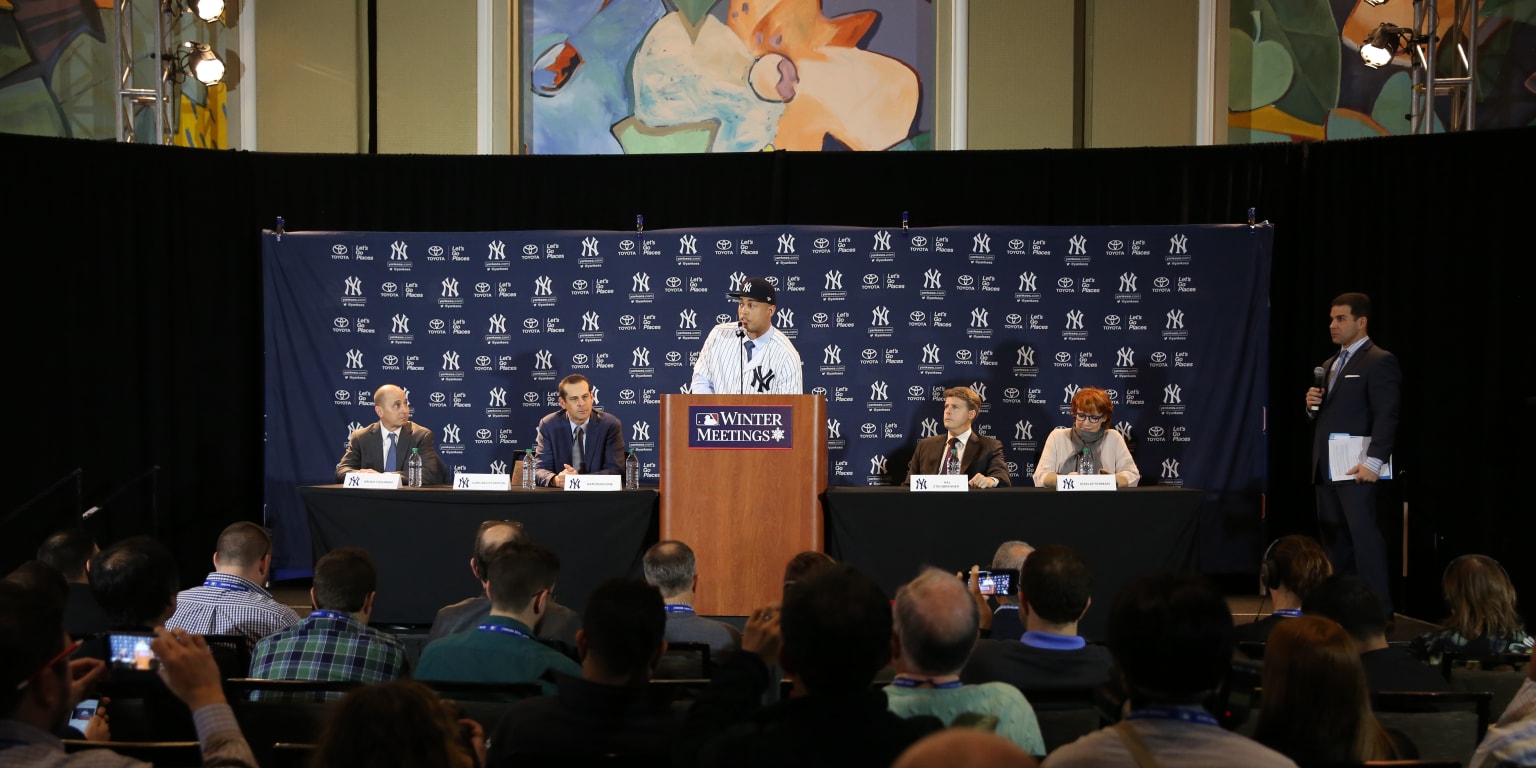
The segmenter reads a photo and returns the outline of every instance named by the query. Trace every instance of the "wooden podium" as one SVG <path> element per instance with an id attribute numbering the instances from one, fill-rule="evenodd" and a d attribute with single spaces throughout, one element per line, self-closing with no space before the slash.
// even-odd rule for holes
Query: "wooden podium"
<path id="1" fill-rule="evenodd" d="M 780 602 L 784 567 L 798 552 L 823 549 L 823 520 L 820 498 L 828 483 L 825 400 L 819 395 L 663 395 L 661 408 L 662 434 L 659 470 L 664 487 L 660 508 L 660 537 L 685 542 L 695 551 L 700 584 L 694 607 L 702 615 L 744 616 L 757 607 Z M 750 406 L 790 406 L 791 448 L 690 448 L 690 437 L 699 426 L 690 422 L 690 406 L 709 407 Z"/>

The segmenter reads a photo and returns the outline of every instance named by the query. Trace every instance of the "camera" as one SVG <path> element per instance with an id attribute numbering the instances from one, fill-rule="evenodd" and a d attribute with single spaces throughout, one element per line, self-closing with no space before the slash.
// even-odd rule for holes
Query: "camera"
<path id="1" fill-rule="evenodd" d="M 995 569 L 993 570 L 978 570 L 976 577 L 980 593 L 984 595 L 1016 595 L 1019 572 L 1015 569 Z M 967 576 L 967 586 L 971 582 Z"/>

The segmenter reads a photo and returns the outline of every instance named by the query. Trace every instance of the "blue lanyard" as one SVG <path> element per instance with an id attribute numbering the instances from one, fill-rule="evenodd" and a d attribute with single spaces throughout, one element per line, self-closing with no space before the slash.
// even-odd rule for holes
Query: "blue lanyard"
<path id="1" fill-rule="evenodd" d="M 1272 616 L 1291 617 L 1298 617 L 1302 615 L 1302 611 L 1299 609 L 1277 609 L 1272 612 Z"/>
<path id="2" fill-rule="evenodd" d="M 1010 610 L 1014 611 L 1018 611 L 1021 607 L 1017 605 L 1005 604 L 1003 605 L 999 605 L 996 609 L 996 611 Z"/>
<path id="3" fill-rule="evenodd" d="M 309 615 L 312 618 L 323 618 L 340 619 L 345 620 L 351 617 L 346 612 L 324 609 L 312 611 Z"/>
<path id="4" fill-rule="evenodd" d="M 950 681 L 943 683 L 937 683 L 930 679 L 922 679 L 902 677 L 898 677 L 893 680 L 892 684 L 901 688 L 917 688 L 924 684 L 930 685 L 936 689 L 954 689 L 963 686 L 963 681 L 958 680 Z"/>
<path id="5" fill-rule="evenodd" d="M 696 614 L 695 610 L 691 605 L 679 604 L 665 605 L 665 611 L 670 614 Z"/>
<path id="6" fill-rule="evenodd" d="M 522 631 L 510 626 L 495 624 L 482 624 L 477 627 L 477 630 L 495 632 L 507 634 L 526 639 L 531 639 L 530 635 Z"/>
<path id="7" fill-rule="evenodd" d="M 1126 716 L 1127 720 L 1147 719 L 1176 720 L 1190 723 L 1220 727 L 1214 716 L 1202 710 L 1182 708 L 1147 707 L 1133 711 Z"/>
<path id="8" fill-rule="evenodd" d="M 251 591 L 249 588 L 239 582 L 213 576 L 208 576 L 202 586 L 218 588 L 230 591 L 247 592 Z"/>

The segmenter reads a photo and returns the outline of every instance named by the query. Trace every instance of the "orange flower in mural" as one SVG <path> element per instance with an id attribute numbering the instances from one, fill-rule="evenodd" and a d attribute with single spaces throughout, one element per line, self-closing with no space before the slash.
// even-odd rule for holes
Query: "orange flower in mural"
<path id="1" fill-rule="evenodd" d="M 920 88 L 917 73 L 900 60 L 857 48 L 879 18 L 876 11 L 862 11 L 832 18 L 823 15 L 820 0 L 730 0 L 726 26 L 741 39 L 755 59 L 749 81 L 760 98 L 786 102 L 773 143 L 779 149 L 821 150 L 827 135 L 855 150 L 884 149 L 905 139 L 917 112 Z"/>

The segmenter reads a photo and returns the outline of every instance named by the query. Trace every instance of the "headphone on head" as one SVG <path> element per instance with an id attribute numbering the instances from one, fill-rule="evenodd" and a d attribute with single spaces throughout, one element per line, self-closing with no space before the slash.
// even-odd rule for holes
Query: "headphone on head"
<path id="1" fill-rule="evenodd" d="M 1490 556 L 1478 553 L 1468 553 L 1457 557 L 1448 562 L 1442 574 L 1441 582 L 1443 586 L 1450 573 L 1451 569 L 1459 562 L 1471 558 L 1483 558 L 1497 566 L 1503 575 L 1506 581 L 1513 584 L 1506 569 L 1495 559 Z"/>
<path id="2" fill-rule="evenodd" d="M 1268 595 L 1269 591 L 1277 588 L 1286 581 L 1288 574 L 1284 572 L 1285 568 L 1283 564 L 1272 557 L 1273 551 L 1281 539 L 1277 538 L 1270 543 L 1263 554 L 1259 575 L 1260 583 L 1264 590 L 1263 594 Z"/>

